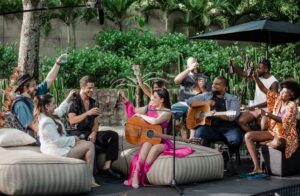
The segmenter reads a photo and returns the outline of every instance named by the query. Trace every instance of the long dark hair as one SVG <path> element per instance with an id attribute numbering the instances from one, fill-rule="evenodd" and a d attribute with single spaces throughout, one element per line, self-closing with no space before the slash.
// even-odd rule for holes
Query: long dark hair
<path id="1" fill-rule="evenodd" d="M 61 136 L 63 133 L 63 128 L 61 124 L 56 121 L 57 120 L 59 120 L 59 118 L 58 116 L 48 112 L 46 109 L 46 105 L 51 103 L 53 96 L 49 94 L 46 94 L 42 96 L 35 96 L 34 101 L 34 122 L 38 122 L 38 118 L 41 113 L 42 113 L 51 118 L 55 123 L 58 127 L 58 132 Z"/>
<path id="2" fill-rule="evenodd" d="M 164 99 L 164 102 L 163 103 L 165 108 L 171 109 L 171 106 L 169 93 L 167 89 L 163 88 L 155 90 L 154 89 L 153 93 L 156 92 L 159 97 Z M 164 133 L 170 135 L 172 134 L 172 116 L 169 121 L 168 126 Z"/>
<path id="3" fill-rule="evenodd" d="M 154 91 L 154 87 L 155 83 L 159 88 L 164 88 L 165 86 L 165 82 L 163 80 L 159 79 L 157 80 L 155 80 L 152 84 L 151 89 L 152 87 L 152 91 Z"/>
<path id="4" fill-rule="evenodd" d="M 163 88 L 155 90 L 154 89 L 153 93 L 156 92 L 159 97 L 164 99 L 164 102 L 163 103 L 165 108 L 171 109 L 171 106 L 169 93 L 167 89 Z"/>

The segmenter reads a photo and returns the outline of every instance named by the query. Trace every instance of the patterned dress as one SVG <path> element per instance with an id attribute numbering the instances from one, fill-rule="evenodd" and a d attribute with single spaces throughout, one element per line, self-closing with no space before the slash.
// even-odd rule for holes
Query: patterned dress
<path id="1" fill-rule="evenodd" d="M 276 135 L 285 139 L 286 142 L 285 155 L 286 158 L 290 158 L 293 153 L 294 153 L 298 146 L 298 135 L 296 130 L 297 116 L 297 106 L 295 102 L 293 101 L 289 101 L 289 102 L 285 110 L 285 111 L 280 112 L 280 109 L 283 103 L 283 102 L 279 97 L 279 93 L 269 90 L 267 93 L 267 99 L 268 111 L 277 116 L 281 116 L 282 118 L 282 123 L 277 122 L 271 119 L 269 119 L 268 124 L 268 130 L 274 137 L 276 133 Z"/>

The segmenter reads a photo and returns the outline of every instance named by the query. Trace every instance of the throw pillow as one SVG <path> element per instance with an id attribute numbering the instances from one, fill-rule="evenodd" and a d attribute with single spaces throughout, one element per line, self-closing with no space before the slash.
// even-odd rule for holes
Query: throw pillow
<path id="1" fill-rule="evenodd" d="M 12 128 L 1 128 L 0 131 L 0 146 L 2 147 L 17 146 L 21 146 L 35 143 L 36 141 L 34 138 L 27 134 L 19 130 Z"/>

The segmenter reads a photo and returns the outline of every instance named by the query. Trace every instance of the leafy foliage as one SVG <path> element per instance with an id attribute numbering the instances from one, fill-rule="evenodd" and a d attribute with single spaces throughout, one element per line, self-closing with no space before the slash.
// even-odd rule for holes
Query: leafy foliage
<path id="1" fill-rule="evenodd" d="M 9 78 L 9 77 L 13 72 L 13 66 L 14 68 L 17 64 L 17 52 L 16 47 L 17 46 L 13 45 L 0 44 L 0 68 L 1 66 L 0 73 L 0 79 Z"/>

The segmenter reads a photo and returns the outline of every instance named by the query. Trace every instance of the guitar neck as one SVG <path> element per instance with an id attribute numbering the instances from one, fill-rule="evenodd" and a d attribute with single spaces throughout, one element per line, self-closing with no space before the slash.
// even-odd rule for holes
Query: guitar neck
<path id="1" fill-rule="evenodd" d="M 173 140 L 173 136 L 167 135 L 166 134 L 154 133 L 154 137 L 160 137 L 158 138 Z M 175 137 L 176 142 L 177 141 L 186 142 L 184 143 L 189 143 L 189 141 L 190 140 L 179 137 Z"/>

